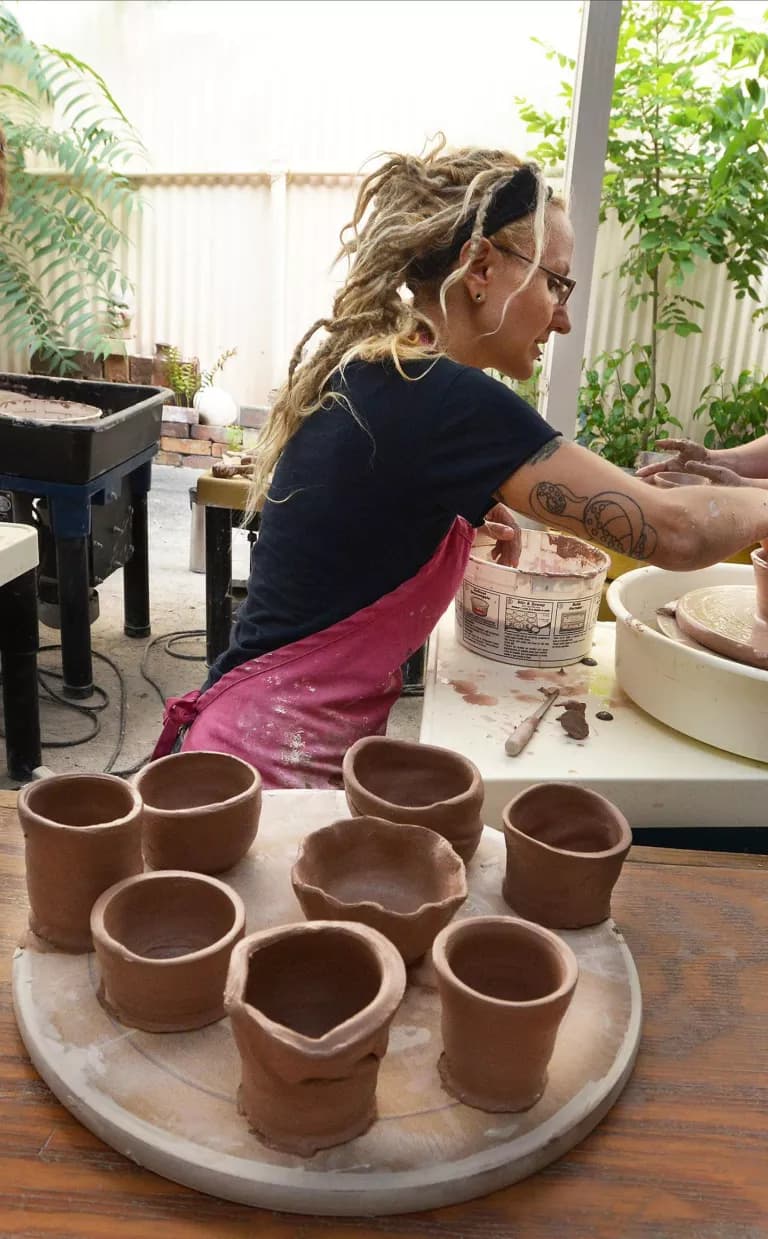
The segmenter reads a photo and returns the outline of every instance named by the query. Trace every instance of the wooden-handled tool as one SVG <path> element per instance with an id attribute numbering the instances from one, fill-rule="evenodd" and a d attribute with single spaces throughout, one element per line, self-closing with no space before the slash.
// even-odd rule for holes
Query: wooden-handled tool
<path id="1" fill-rule="evenodd" d="M 505 743 L 505 753 L 510 756 L 518 756 L 528 743 L 538 727 L 539 723 L 559 694 L 560 690 L 556 688 L 549 688 L 543 691 L 547 694 L 544 701 L 531 715 L 520 723 L 508 737 Z"/>

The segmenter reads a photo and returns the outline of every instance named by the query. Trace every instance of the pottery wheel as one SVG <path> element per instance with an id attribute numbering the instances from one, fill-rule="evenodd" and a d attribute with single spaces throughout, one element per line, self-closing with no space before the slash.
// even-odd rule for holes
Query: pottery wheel
<path id="1" fill-rule="evenodd" d="M 59 423 L 90 422 L 101 419 L 103 414 L 100 408 L 86 404 L 57 398 L 38 398 L 0 388 L 0 416 L 21 420 L 29 420 L 44 423 Z"/>
<path id="2" fill-rule="evenodd" d="M 578 957 L 581 977 L 560 1031 L 543 1098 L 525 1114 L 488 1114 L 464 1106 L 443 1091 L 436 1066 L 441 1049 L 439 1005 L 431 962 L 410 968 L 407 994 L 394 1020 L 378 1083 L 378 1119 L 364 1136 L 306 1159 L 268 1149 L 250 1132 L 235 1103 L 241 1069 L 228 1019 L 193 1033 L 154 1035 L 126 1028 L 105 1012 L 95 997 L 99 972 L 94 955 L 72 956 L 27 945 L 16 949 L 13 973 L 14 1002 L 19 1029 L 34 1065 L 61 1102 L 89 1129 L 120 1152 L 161 1175 L 206 1193 L 247 1204 L 289 1212 L 330 1215 L 387 1214 L 429 1209 L 478 1197 L 522 1179 L 560 1156 L 593 1129 L 618 1097 L 631 1073 L 640 1038 L 641 994 L 633 959 L 616 926 L 610 920 L 590 929 L 561 933 Z M 267 792 L 259 832 L 249 855 L 224 877 L 245 899 L 248 933 L 270 925 L 303 919 L 288 878 L 301 836 L 348 813 L 343 792 Z M 500 893 L 506 855 L 502 834 L 486 828 L 478 851 L 468 868 L 469 897 L 457 916 L 509 913 Z"/>
<path id="3" fill-rule="evenodd" d="M 709 586 L 691 591 L 680 598 L 677 604 L 675 619 L 682 632 L 708 649 L 733 660 L 763 669 L 768 669 L 768 625 L 756 617 L 756 591 L 753 586 Z"/>

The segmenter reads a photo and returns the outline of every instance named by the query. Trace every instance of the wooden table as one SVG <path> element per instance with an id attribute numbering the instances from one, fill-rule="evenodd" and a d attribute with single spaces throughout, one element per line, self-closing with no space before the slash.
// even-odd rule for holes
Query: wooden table
<path id="1" fill-rule="evenodd" d="M 3 982 L 0 1000 L 0 1059 L 2 1110 L 0 1129 L 0 1235 L 81 1239 L 232 1239 L 259 1234 L 260 1239 L 375 1239 L 560 1239 L 764 1239 L 768 1232 L 768 905 L 768 858 L 638 848 L 623 873 L 614 898 L 614 915 L 633 953 L 644 989 L 645 1027 L 635 1074 L 612 1111 L 586 1140 L 559 1161 L 528 1180 L 484 1198 L 435 1212 L 368 1219 L 313 1218 L 264 1212 L 202 1196 L 138 1168 L 84 1130 L 53 1097 L 32 1068 L 17 1033 L 10 998 L 10 955 L 27 919 L 22 842 L 10 793 L 0 793 L 0 932 Z"/>

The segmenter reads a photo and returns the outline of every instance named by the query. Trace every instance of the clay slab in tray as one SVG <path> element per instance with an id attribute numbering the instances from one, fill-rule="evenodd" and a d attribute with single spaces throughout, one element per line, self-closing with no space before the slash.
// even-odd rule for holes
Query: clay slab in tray
<path id="1" fill-rule="evenodd" d="M 582 973 L 550 1064 L 549 1085 L 541 1101 L 525 1114 L 487 1114 L 464 1106 L 443 1092 L 436 1066 L 441 1047 L 439 1009 L 431 963 L 409 969 L 409 989 L 392 1025 L 389 1048 L 379 1073 L 379 1119 L 363 1137 L 305 1159 L 269 1150 L 250 1131 L 234 1105 L 241 1069 L 227 1019 L 194 1033 L 154 1035 L 126 1029 L 107 1015 L 96 999 L 97 971 L 93 955 L 74 957 L 20 947 L 13 962 L 14 1003 L 21 1033 L 35 1066 L 63 1104 L 103 1140 L 147 1168 L 203 1192 L 252 1205 L 291 1212 L 330 1215 L 387 1214 L 429 1209 L 477 1197 L 515 1182 L 559 1157 L 592 1130 L 618 1097 L 631 1072 L 640 1039 L 641 995 L 633 960 L 613 921 L 589 929 L 562 933 L 578 957 Z M 343 792 L 267 792 L 257 841 L 246 858 L 226 876 L 244 899 L 248 913 L 247 931 L 303 918 L 288 879 L 301 834 L 348 814 Z M 458 916 L 507 913 L 500 889 L 505 860 L 503 836 L 487 828 L 468 871 L 469 895 Z"/>

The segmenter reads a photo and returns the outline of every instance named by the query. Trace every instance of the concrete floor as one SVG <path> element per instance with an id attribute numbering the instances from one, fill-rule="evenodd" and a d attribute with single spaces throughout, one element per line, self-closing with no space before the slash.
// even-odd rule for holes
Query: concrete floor
<path id="1" fill-rule="evenodd" d="M 189 571 L 191 524 L 189 494 L 199 475 L 197 470 L 155 466 L 150 497 L 150 588 L 152 637 L 132 641 L 123 634 L 122 570 L 116 572 L 98 587 L 100 614 L 92 626 L 93 653 L 107 655 L 119 669 L 124 681 L 125 737 L 111 769 L 118 772 L 132 767 L 150 754 L 160 728 L 163 708 L 158 693 L 141 674 L 141 663 L 167 696 L 177 696 L 200 686 L 205 674 L 203 637 L 194 637 L 176 644 L 173 653 L 198 655 L 198 662 L 174 657 L 165 646 L 164 634 L 205 629 L 204 575 Z M 44 764 L 54 772 L 103 771 L 113 758 L 119 738 L 121 683 L 113 668 L 95 656 L 94 682 L 109 695 L 108 705 L 99 713 L 99 733 L 86 743 L 70 747 L 48 747 L 52 741 L 69 743 L 90 733 L 94 724 L 84 715 L 41 698 L 41 720 Z M 421 698 L 404 698 L 395 706 L 390 721 L 390 732 L 403 738 L 417 739 L 421 714 Z M 233 538 L 233 577 L 245 579 L 248 571 L 248 543 L 245 534 L 235 531 Z M 16 787 L 6 773 L 4 750 L 0 744 L 0 789 Z M 58 644 L 58 631 L 41 626 L 41 645 Z M 57 651 L 41 653 L 40 668 L 59 666 Z M 99 703 L 96 697 L 79 704 Z"/>

